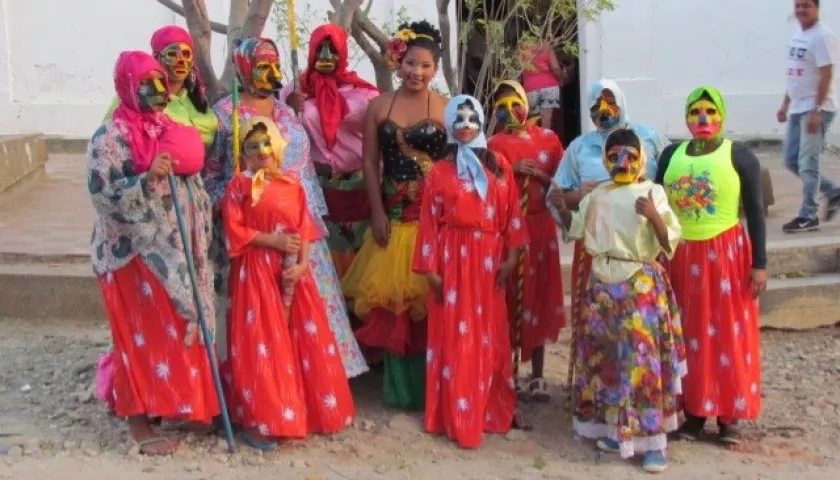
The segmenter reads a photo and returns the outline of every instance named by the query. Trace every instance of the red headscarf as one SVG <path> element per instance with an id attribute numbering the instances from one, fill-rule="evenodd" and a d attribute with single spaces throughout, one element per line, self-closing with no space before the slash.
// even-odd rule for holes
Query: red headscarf
<path id="1" fill-rule="evenodd" d="M 315 29 L 310 37 L 307 69 L 301 79 L 301 89 L 306 96 L 315 98 L 317 104 L 322 129 L 327 146 L 331 148 L 335 145 L 337 133 L 342 121 L 349 111 L 346 101 L 339 93 L 339 86 L 347 84 L 378 91 L 377 87 L 362 79 L 354 71 L 348 71 L 348 39 L 346 31 L 337 24 L 324 24 Z M 339 61 L 333 74 L 324 75 L 315 69 L 318 48 L 325 39 L 330 39 L 337 51 Z"/>
<path id="2" fill-rule="evenodd" d="M 127 51 L 121 53 L 116 63 L 114 73 L 114 83 L 116 92 L 119 99 L 119 105 L 114 111 L 112 119 L 130 146 L 135 172 L 139 174 L 148 170 L 154 157 L 158 152 L 158 140 L 163 132 L 173 121 L 165 114 L 161 112 L 143 110 L 140 106 L 138 93 L 141 77 L 157 71 L 164 76 L 164 84 L 166 84 L 166 73 L 154 57 L 145 52 L 139 51 Z"/>

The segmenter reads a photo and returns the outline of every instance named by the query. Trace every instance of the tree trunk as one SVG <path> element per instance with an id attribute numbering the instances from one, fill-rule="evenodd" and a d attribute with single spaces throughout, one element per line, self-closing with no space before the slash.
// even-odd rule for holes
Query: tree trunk
<path id="1" fill-rule="evenodd" d="M 207 94 L 211 104 L 219 97 L 215 96 L 219 90 L 219 83 L 212 66 L 211 53 L 211 40 L 212 32 L 209 18 L 204 0 L 183 0 L 184 16 L 189 31 L 195 45 L 195 61 L 206 88 Z"/>
<path id="2" fill-rule="evenodd" d="M 442 40 L 441 44 L 442 50 L 442 65 L 443 73 L 450 95 L 454 96 L 460 93 L 459 83 L 453 68 L 451 36 L 451 25 L 449 17 L 449 11 L 450 0 L 437 0 L 438 18 Z M 456 41 L 456 47 L 460 48 L 460 41 Z"/>

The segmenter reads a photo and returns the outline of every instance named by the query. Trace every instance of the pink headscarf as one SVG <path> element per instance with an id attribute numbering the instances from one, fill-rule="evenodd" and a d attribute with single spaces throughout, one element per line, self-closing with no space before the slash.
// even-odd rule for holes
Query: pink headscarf
<path id="1" fill-rule="evenodd" d="M 113 121 L 123 135 L 130 146 L 135 173 L 142 173 L 148 171 L 152 161 L 158 152 L 158 140 L 165 128 L 174 123 L 169 117 L 161 112 L 145 111 L 140 107 L 138 91 L 142 77 L 154 72 L 158 72 L 166 78 L 166 72 L 152 56 L 145 52 L 139 51 L 127 51 L 121 53 L 116 63 L 114 74 L 114 83 L 116 92 L 120 102 L 113 114 Z"/>
<path id="2" fill-rule="evenodd" d="M 184 43 L 190 46 L 191 49 L 195 50 L 194 42 L 190 34 L 183 28 L 173 25 L 169 25 L 156 30 L 153 34 L 150 41 L 150 45 L 153 53 L 156 57 L 166 47 L 172 44 L 179 43 Z"/>
<path id="3" fill-rule="evenodd" d="M 147 53 L 139 51 L 128 51 L 120 54 L 115 67 L 114 76 L 114 85 L 120 102 L 112 117 L 114 123 L 129 144 L 135 173 L 140 174 L 148 171 L 154 158 L 161 153 L 168 153 L 178 162 L 174 169 L 175 173 L 181 175 L 191 175 L 199 172 L 203 165 L 205 151 L 199 132 L 194 128 L 177 124 L 162 112 L 146 111 L 140 107 L 138 92 L 141 78 L 156 71 L 160 73 L 166 78 L 166 72 L 152 56 Z"/>
<path id="4" fill-rule="evenodd" d="M 175 25 L 167 25 L 155 31 L 151 37 L 150 44 L 153 54 L 156 58 L 163 49 L 172 44 L 179 43 L 186 43 L 191 49 L 195 58 L 195 45 L 191 36 L 187 30 Z M 206 90 L 196 62 L 194 60 L 191 71 L 195 84 L 191 86 L 189 80 L 187 87 L 189 89 L 195 88 L 197 98 L 193 98 L 193 103 L 201 103 L 205 105 L 203 112 L 206 111 Z M 199 105 L 194 106 L 199 107 Z"/>

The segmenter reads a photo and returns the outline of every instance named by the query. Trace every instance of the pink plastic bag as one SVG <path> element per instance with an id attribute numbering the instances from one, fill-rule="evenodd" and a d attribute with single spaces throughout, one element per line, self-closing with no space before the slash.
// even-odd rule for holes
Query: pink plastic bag
<path id="1" fill-rule="evenodd" d="M 111 351 L 101 354 L 99 358 L 96 376 L 96 397 L 101 400 L 109 410 L 115 410 L 115 400 L 113 394 L 113 382 L 114 370 Z"/>

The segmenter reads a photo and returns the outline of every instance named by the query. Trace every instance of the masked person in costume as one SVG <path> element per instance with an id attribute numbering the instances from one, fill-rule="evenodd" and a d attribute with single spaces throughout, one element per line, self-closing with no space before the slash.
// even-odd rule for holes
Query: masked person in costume
<path id="1" fill-rule="evenodd" d="M 176 122 L 196 128 L 200 133 L 205 146 L 209 149 L 213 142 L 217 128 L 218 121 L 214 112 L 210 109 L 203 84 L 198 70 L 195 64 L 195 48 L 193 40 L 188 32 L 182 28 L 174 25 L 169 25 L 156 30 L 151 38 L 150 44 L 153 55 L 167 73 L 169 100 L 164 113 Z M 105 117 L 106 121 L 110 119 L 120 100 L 115 97 Z"/>
<path id="2" fill-rule="evenodd" d="M 310 37 L 307 69 L 301 79 L 301 90 L 306 99 L 303 105 L 302 120 L 311 140 L 313 160 L 321 182 L 328 211 L 325 221 L 330 234 L 328 241 L 339 278 L 343 275 L 361 245 L 364 232 L 369 225 L 370 208 L 365 189 L 362 168 L 362 138 L 365 112 L 370 101 L 379 94 L 379 90 L 348 69 L 348 37 L 344 29 L 334 24 L 324 24 L 315 29 Z M 288 84 L 279 95 L 281 99 L 292 92 L 294 84 Z"/>
<path id="3" fill-rule="evenodd" d="M 550 400 L 547 383 L 543 377 L 545 345 L 558 341 L 560 329 L 566 324 L 563 296 L 557 293 L 563 291 L 563 279 L 560 267 L 560 255 L 556 225 L 547 208 L 545 194 L 564 154 L 564 149 L 557 135 L 549 129 L 531 125 L 526 118 L 529 107 L 526 94 L 519 82 L 503 81 L 494 93 L 494 107 L 496 116 L 503 129 L 489 139 L 489 148 L 511 162 L 523 200 L 525 222 L 530 240 L 525 252 L 525 260 L 522 305 L 518 305 L 518 275 L 513 275 L 507 289 L 507 305 L 510 313 L 509 317 L 515 329 L 517 310 L 521 308 L 523 318 L 519 334 L 522 362 L 532 361 L 532 376 L 523 384 L 518 386 L 520 397 L 542 401 Z M 515 330 L 511 337 L 517 338 Z"/>
<path id="4" fill-rule="evenodd" d="M 726 109 L 723 97 L 715 88 L 705 86 L 696 89 L 688 96 L 685 113 L 692 140 L 668 147 L 662 154 L 655 179 L 664 186 L 671 204 L 680 221 L 684 239 L 670 264 L 670 274 L 683 316 L 687 346 L 688 373 L 684 382 L 685 422 L 679 432 L 682 438 L 694 441 L 702 432 L 707 417 L 717 417 L 720 439 L 725 443 L 739 443 L 741 438 L 737 428 L 737 419 L 757 419 L 761 404 L 761 368 L 758 297 L 767 287 L 766 227 L 763 207 L 759 161 L 746 146 L 732 142 L 724 137 Z M 747 223 L 746 233 L 739 220 L 739 206 L 742 201 Z"/>
<path id="5" fill-rule="evenodd" d="M 196 128 L 200 134 L 206 149 L 211 146 L 215 136 L 218 122 L 216 116 L 209 107 L 199 72 L 194 63 L 194 43 L 189 33 L 181 27 L 170 25 L 159 29 L 153 34 L 150 42 L 152 53 L 166 73 L 167 78 L 168 98 L 164 113 L 174 121 L 184 125 Z M 113 360 L 109 351 L 100 357 L 97 372 L 97 383 L 102 391 L 100 397 L 111 410 L 113 402 L 110 393 L 111 389 Z M 118 95 L 113 100 L 103 122 L 110 120 L 120 101 Z"/>
<path id="6" fill-rule="evenodd" d="M 678 428 L 678 395 L 682 393 L 681 378 L 685 373 L 685 355 L 679 309 L 665 269 L 656 261 L 661 252 L 672 257 L 680 239 L 680 225 L 661 186 L 641 177 L 645 167 L 645 153 L 640 139 L 632 129 L 620 128 L 609 133 L 605 141 L 603 163 L 612 180 L 598 186 L 583 199 L 574 213 L 565 205 L 563 192 L 555 190 L 550 197 L 558 212 L 558 218 L 567 238 L 581 240 L 592 259 L 591 275 L 584 298 L 581 325 L 573 354 L 577 375 L 573 383 L 573 427 L 583 437 L 597 439 L 597 447 L 604 451 L 620 453 L 624 459 L 643 453 L 643 468 L 652 473 L 667 469 L 667 433 Z"/>
<path id="7" fill-rule="evenodd" d="M 309 266 L 327 310 L 330 326 L 338 344 L 339 351 L 349 379 L 369 370 L 353 335 L 339 281 L 327 244 L 328 232 L 323 220 L 327 209 L 310 154 L 310 140 L 302 124 L 291 107 L 280 101 L 274 95 L 281 87 L 281 74 L 277 47 L 270 39 L 250 37 L 236 44 L 233 54 L 238 79 L 242 90 L 237 112 L 240 122 L 256 115 L 272 118 L 287 144 L 284 161 L 279 170 L 303 185 L 317 238 L 311 239 L 309 255 Z M 219 131 L 204 172 L 205 185 L 213 199 L 217 221 L 217 241 L 213 256 L 223 273 L 228 262 L 224 246 L 223 213 L 220 209 L 220 201 L 228 184 L 234 175 L 233 146 L 233 98 L 229 96 L 220 101 L 213 107 L 219 119 Z M 290 240 L 299 241 L 299 234 L 287 234 Z"/>
<path id="8" fill-rule="evenodd" d="M 549 194 L 555 188 L 554 184 L 564 191 L 566 206 L 574 211 L 582 199 L 598 185 L 610 181 L 610 174 L 604 165 L 603 159 L 604 153 L 603 147 L 607 134 L 618 128 L 632 128 L 639 138 L 646 157 L 646 166 L 642 174 L 644 178 L 653 179 L 655 174 L 659 155 L 670 142 L 654 128 L 629 122 L 625 96 L 616 83 L 610 80 L 600 80 L 589 87 L 586 103 L 590 106 L 590 116 L 596 129 L 577 138 L 569 144 L 549 190 Z M 571 278 L 571 303 L 572 326 L 576 329 L 581 317 L 581 302 L 587 287 L 591 259 L 586 253 L 581 241 L 575 241 Z M 549 210 L 554 208 L 549 201 Z"/>
<path id="9" fill-rule="evenodd" d="M 178 227 L 168 176 L 174 174 L 185 225 L 189 235 L 205 318 L 214 319 L 212 271 L 207 255 L 210 234 L 210 201 L 202 185 L 200 174 L 206 150 L 197 129 L 177 124 L 164 113 L 169 96 L 165 70 L 147 52 L 122 52 L 115 66 L 114 81 L 119 103 L 111 118 L 98 129 L 88 146 L 87 165 L 88 187 L 95 213 L 91 250 L 92 265 L 99 281 L 112 335 L 113 347 L 113 367 L 112 390 L 115 415 L 128 418 L 130 434 L 144 454 L 171 455 L 178 447 L 177 441 L 155 434 L 151 420 L 158 418 L 208 425 L 220 411 L 204 346 L 199 338 L 198 315 L 193 289 L 187 271 L 187 261 Z"/>
<path id="10" fill-rule="evenodd" d="M 512 427 L 516 405 L 505 297 L 503 288 L 515 267 L 519 251 L 527 242 L 527 230 L 522 218 L 518 192 L 508 161 L 486 148 L 484 111 L 474 97 L 462 95 L 451 99 L 444 112 L 450 147 L 446 159 L 436 163 L 427 176 L 413 262 L 413 271 L 426 276 L 432 294 L 428 297 L 429 327 L 426 381 L 425 427 L 428 432 L 447 435 L 464 448 L 475 448 L 481 445 L 483 432 L 505 433 Z"/>
<path id="11" fill-rule="evenodd" d="M 428 285 L 425 278 L 412 272 L 411 262 L 414 252 L 425 179 L 435 162 L 444 156 L 447 140 L 443 111 L 448 99 L 430 90 L 429 85 L 437 71 L 442 52 L 440 32 L 426 21 L 402 25 L 389 46 L 390 65 L 398 71 L 403 82 L 395 92 L 384 93 L 371 101 L 366 114 L 363 147 L 364 176 L 371 208 L 371 228 L 366 232 L 362 247 L 342 280 L 342 288 L 363 324 L 356 332 L 359 342 L 365 346 L 384 350 L 384 400 L 387 405 L 412 410 L 422 410 L 425 396 L 426 304 Z"/>
<path id="12" fill-rule="evenodd" d="M 308 209 L 304 190 L 298 181 L 280 171 L 285 142 L 272 118 L 253 116 L 245 120 L 242 130 L 242 172 L 229 183 L 222 201 L 222 215 L 231 263 L 229 286 L 231 305 L 228 340 L 230 344 L 228 393 L 233 420 L 245 427 L 241 439 L 256 449 L 268 451 L 277 449 L 277 439 L 303 438 L 312 433 L 335 433 L 349 426 L 356 414 L 347 378 L 334 337 L 329 328 L 327 311 L 309 266 L 310 241 L 319 237 Z M 290 245 L 277 231 L 297 231 L 300 243 Z M 284 257 L 295 255 L 291 262 Z"/>

